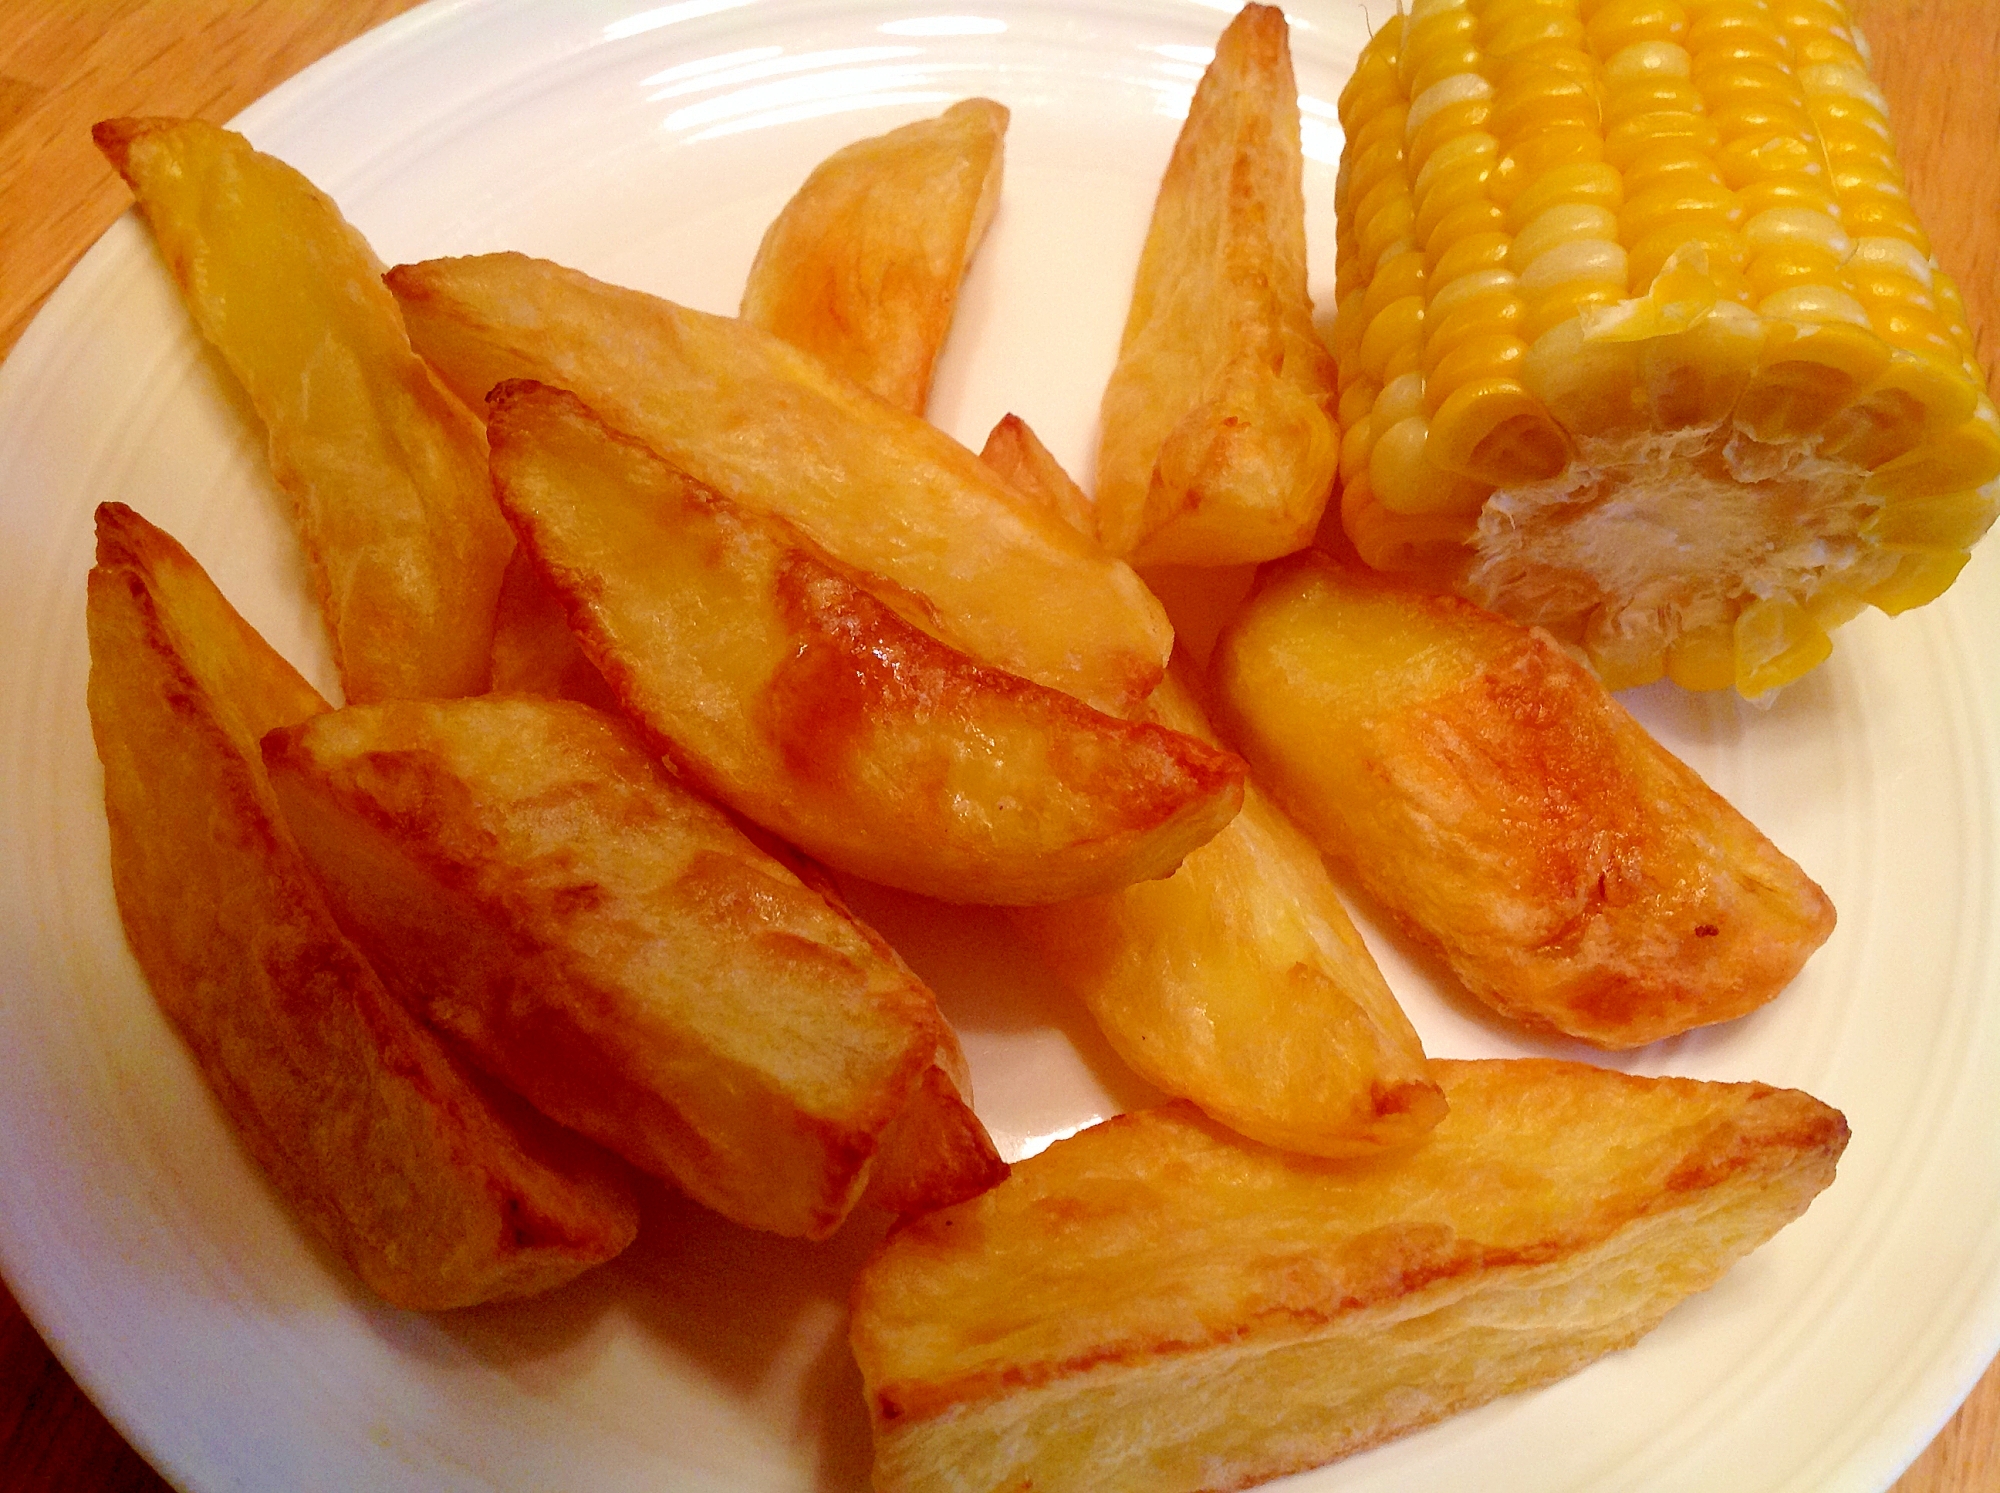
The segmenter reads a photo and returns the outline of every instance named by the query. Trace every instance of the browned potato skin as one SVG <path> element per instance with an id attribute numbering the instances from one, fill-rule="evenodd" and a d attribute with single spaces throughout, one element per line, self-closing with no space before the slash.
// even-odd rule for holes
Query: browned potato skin
<path id="1" fill-rule="evenodd" d="M 1276 797 L 1409 930 L 1440 949 L 1468 990 L 1511 1018 L 1608 1048 L 1628 1048 L 1744 1014 L 1776 996 L 1832 931 L 1835 913 L 1824 893 L 1741 815 L 1637 725 L 1595 679 L 1547 638 L 1453 598 L 1427 595 L 1308 554 L 1273 566 L 1218 645 L 1212 666 L 1220 722 Z"/>
<path id="2" fill-rule="evenodd" d="M 998 202 L 1008 110 L 990 100 L 970 98 L 936 116 L 845 146 L 817 167 L 767 230 L 749 275 L 739 315 L 818 358 L 858 385 L 912 415 L 924 414 L 938 352 L 951 325 L 961 281 Z"/>
<path id="3" fill-rule="evenodd" d="M 547 1290 L 621 1251 L 637 1232 L 637 1204 L 622 1165 L 475 1080 L 389 994 L 358 950 L 342 935 L 280 814 L 261 766 L 257 737 L 325 710 L 325 702 L 241 620 L 183 549 L 126 508 L 100 507 L 98 562 L 89 579 L 90 712 L 104 777 L 114 887 L 131 946 L 159 1003 L 192 1051 L 241 1140 L 290 1203 L 376 1293 L 393 1305 L 434 1310 Z"/>
<path id="4" fill-rule="evenodd" d="M 347 699 L 474 694 L 486 688 L 495 600 L 513 542 L 487 492 L 485 447 L 480 424 L 411 349 L 397 303 L 381 283 L 382 265 L 332 202 L 289 166 L 253 150 L 242 137 L 198 120 L 122 119 L 98 124 L 95 141 L 131 186 L 195 324 L 239 379 L 267 429 L 272 472 L 291 499 Z"/>
<path id="5" fill-rule="evenodd" d="M 1163 180 L 1144 248 L 1117 362 L 1104 396 L 1095 489 L 1100 535 L 1107 549 L 1140 565 L 1224 566 L 1272 559 L 1309 544 L 1331 494 L 1338 457 L 1336 366 L 1313 326 L 1307 270 L 1298 102 L 1283 12 L 1274 7 L 1252 4 L 1223 32 L 1191 107 Z"/>
<path id="6" fill-rule="evenodd" d="M 1233 816 L 1241 802 L 1243 766 L 1235 757 L 1177 733 L 1104 715 L 1061 693 L 981 665 L 911 626 L 850 576 L 810 552 L 796 529 L 739 508 L 607 427 L 573 396 L 524 382 L 495 389 L 489 424 L 496 495 L 551 588 L 564 600 L 583 650 L 663 754 L 699 789 L 835 869 L 947 901 L 1011 904 L 1063 900 L 1166 874 Z"/>
<path id="7" fill-rule="evenodd" d="M 969 656 L 1119 714 L 1145 698 L 1160 679 L 1173 640 L 1165 614 L 1130 569 L 1018 496 L 971 452 L 925 422 L 874 398 L 799 349 L 740 320 L 710 316 L 520 255 L 500 254 L 396 267 L 388 275 L 418 347 L 461 395 L 477 402 L 502 380 L 521 378 L 571 390 L 606 421 L 745 508 L 783 517 L 841 563 L 883 578 L 895 587 L 912 622 Z"/>
<path id="8" fill-rule="evenodd" d="M 1164 1493 L 1237 1488 L 1333 1460 L 1504 1395 L 1548 1383 L 1630 1343 L 1791 1220 L 1830 1182 L 1849 1133 L 1842 1115 L 1804 1093 L 1758 1085 L 1638 1078 L 1569 1062 L 1492 1060 L 1433 1064 L 1451 1110 L 1427 1144 L 1386 1161 L 1331 1163 L 1257 1146 L 1179 1103 L 1110 1120 L 1016 1165 L 1008 1182 L 971 1202 L 904 1223 L 863 1271 L 853 1291 L 851 1338 L 872 1413 L 877 1493 L 1032 1487 L 1038 1493 Z"/>
<path id="9" fill-rule="evenodd" d="M 931 993 L 886 947 L 745 838 L 725 815 L 673 780 L 626 722 L 569 702 L 489 695 L 469 701 L 394 702 L 324 714 L 264 738 L 263 755 L 279 800 L 340 921 L 402 1000 L 540 1110 L 745 1226 L 796 1237 L 825 1238 L 858 1201 L 882 1132 L 909 1105 L 947 1034 Z"/>

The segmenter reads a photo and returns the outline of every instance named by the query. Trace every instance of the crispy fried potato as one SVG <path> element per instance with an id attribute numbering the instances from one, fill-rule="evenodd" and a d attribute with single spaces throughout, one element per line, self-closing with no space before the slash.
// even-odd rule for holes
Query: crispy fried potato
<path id="1" fill-rule="evenodd" d="M 1324 1156 L 1352 1156 L 1415 1144 L 1444 1116 L 1444 1102 L 1429 1074 L 1421 1043 L 1342 906 L 1315 847 L 1252 782 L 1240 813 L 1171 876 L 1077 902 L 1014 911 L 1013 920 L 1058 978 L 1088 1006 L 1111 1045 L 1139 1074 L 1167 1093 L 1193 1100 L 1215 1118 L 1248 1136 L 1284 1148 Z M 1146 719 L 1206 741 L 1215 738 L 1179 659 L 1149 704 Z"/>
<path id="2" fill-rule="evenodd" d="M 932 995 L 898 958 L 666 773 L 626 722 L 570 702 L 492 695 L 465 701 L 393 702 L 324 714 L 266 736 L 262 751 L 275 793 L 340 922 L 410 1009 L 460 1041 L 471 1058 L 543 1111 L 741 1224 L 781 1234 L 819 1239 L 838 1226 L 861 1194 L 881 1133 L 908 1105 L 947 1034 Z"/>
<path id="3" fill-rule="evenodd" d="M 742 317 L 809 353 L 857 384 L 912 415 L 924 414 L 938 352 L 950 327 L 961 281 L 998 202 L 1008 110 L 987 99 L 969 99 L 938 115 L 847 146 L 819 165 L 767 230 L 751 269 L 739 313 Z"/>
<path id="4" fill-rule="evenodd" d="M 742 510 L 604 424 L 572 395 L 525 382 L 496 388 L 489 415 L 495 493 L 551 588 L 563 600 L 584 651 L 659 749 L 701 790 L 835 869 L 948 901 L 1003 903 L 1065 900 L 1167 873 L 1237 811 L 1244 769 L 1234 757 L 1183 735 L 1097 713 L 1068 696 L 978 664 L 907 624 L 780 520 Z"/>
<path id="5" fill-rule="evenodd" d="M 1219 722 L 1302 826 L 1410 931 L 1440 949 L 1468 990 L 1514 1019 L 1610 1048 L 1627 1048 L 1743 1014 L 1776 996 L 1833 929 L 1834 912 L 1823 892 L 1741 815 L 1656 742 L 1551 639 L 1459 601 L 1368 578 L 1314 553 L 1275 566 L 1218 644 L 1212 665 Z"/>
<path id="6" fill-rule="evenodd" d="M 1393 1160 L 1339 1163 L 1288 1155 L 1241 1140 L 1182 1104 L 1112 1119 L 1015 1166 L 1009 1181 L 974 1201 L 906 1223 L 865 1268 L 853 1292 L 852 1338 L 873 1420 L 877 1493 L 1032 1487 L 1038 1493 L 1156 1493 L 1235 1488 L 1332 1460 L 1498 1397 L 1553 1381 L 1634 1340 L 1791 1220 L 1831 1181 L 1848 1132 L 1840 1114 L 1797 1090 L 1630 1077 L 1580 1064 L 1518 1060 L 1436 1064 L 1451 1110 L 1427 1144 Z"/>
<path id="7" fill-rule="evenodd" d="M 570 390 L 619 430 L 640 439 L 687 473 L 746 507 L 787 517 L 832 557 L 895 584 L 910 620 L 970 656 L 1118 713 L 1143 699 L 1159 681 L 1172 640 L 1167 618 L 1134 573 L 1016 495 L 972 453 L 922 421 L 881 403 L 789 344 L 741 321 L 710 316 L 517 254 L 400 265 L 388 274 L 418 346 L 460 393 L 477 401 L 503 379 L 524 378 Z"/>
<path id="8" fill-rule="evenodd" d="M 602 709 L 617 709 L 607 685 L 578 648 L 560 601 L 549 591 L 529 556 L 517 547 L 504 575 L 494 618 L 490 689 L 496 693 L 520 693 L 573 700 Z"/>
<path id="9" fill-rule="evenodd" d="M 1009 482 L 1019 492 L 1031 498 L 1081 536 L 1095 534 L 1095 517 L 1091 501 L 1050 453 L 1026 422 L 1010 412 L 994 425 L 980 454 L 982 461 Z"/>
<path id="10" fill-rule="evenodd" d="M 1107 549 L 1138 564 L 1230 565 L 1271 559 L 1309 544 L 1332 490 L 1339 448 L 1335 363 L 1313 328 L 1307 284 L 1299 115 L 1285 19 L 1277 8 L 1252 4 L 1221 35 L 1166 170 L 1145 244 L 1118 359 L 1103 399 L 1095 491 L 1100 535 Z"/>
<path id="11" fill-rule="evenodd" d="M 412 351 L 397 305 L 381 283 L 382 265 L 333 203 L 293 169 L 252 149 L 241 136 L 198 121 L 122 118 L 97 125 L 95 141 L 131 186 L 197 327 L 233 370 L 267 428 L 271 469 L 293 505 L 347 699 L 473 694 L 486 687 L 495 600 L 513 542 L 489 497 L 481 425 Z"/>
<path id="12" fill-rule="evenodd" d="M 925 1072 L 905 1109 L 883 1135 L 866 1202 L 900 1214 L 923 1213 L 973 1197 L 1004 1180 L 1010 1172 L 972 1108 L 966 1066 L 954 1039 L 949 1055 L 941 1049 L 940 1060 Z"/>
<path id="13" fill-rule="evenodd" d="M 89 579 L 90 716 L 104 775 L 114 888 L 130 942 L 158 1002 L 189 1045 L 242 1141 L 294 1207 L 380 1296 L 399 1307 L 442 1308 L 545 1290 L 618 1253 L 637 1233 L 637 1204 L 621 1164 L 476 1081 L 388 993 L 358 950 L 341 934 L 272 797 L 256 744 L 263 732 L 314 717 L 326 704 L 233 610 L 183 549 L 125 508 L 100 507 L 98 562 Z"/>
<path id="14" fill-rule="evenodd" d="M 1246 782 L 1243 810 L 1169 877 L 1076 902 L 1016 910 L 1012 921 L 1067 987 L 1088 1006 L 1108 1041 L 1135 1071 L 1169 1094 L 1193 1100 L 1221 1122 L 1268 1144 L 1323 1156 L 1361 1155 L 1414 1143 L 1441 1119 L 1445 1108 L 1414 1032 L 1338 898 L 1317 850 L 1253 782 Z M 1026 493 L 1065 513 L 1083 496 L 1025 423 L 1010 414 L 996 427 L 982 455 Z M 1185 657 L 1177 655 L 1142 718 L 1213 744 L 1216 739 Z"/>

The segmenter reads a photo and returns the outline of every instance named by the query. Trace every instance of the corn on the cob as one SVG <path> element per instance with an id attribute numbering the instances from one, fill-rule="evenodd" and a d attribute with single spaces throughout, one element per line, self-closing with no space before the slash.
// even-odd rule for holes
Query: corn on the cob
<path id="1" fill-rule="evenodd" d="M 1839 0 L 1418 0 L 1373 37 L 1339 103 L 1346 139 L 1338 196 L 1337 356 L 1340 384 L 1342 523 L 1361 556 L 1379 569 L 1425 572 L 1584 651 L 1613 688 L 1668 675 L 1685 685 L 1760 695 L 1808 671 L 1831 651 L 1827 631 L 1871 603 L 1891 614 L 1930 601 L 1948 587 L 2000 506 L 2000 429 L 1953 284 L 1936 265 L 1904 191 L 1882 102 Z"/>

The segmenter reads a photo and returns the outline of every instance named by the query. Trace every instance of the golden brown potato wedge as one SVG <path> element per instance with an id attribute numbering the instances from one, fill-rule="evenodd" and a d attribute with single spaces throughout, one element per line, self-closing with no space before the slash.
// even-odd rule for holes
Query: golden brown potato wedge
<path id="1" fill-rule="evenodd" d="M 1063 694 L 981 665 L 910 626 L 780 520 L 745 511 L 609 428 L 571 394 L 523 382 L 498 387 L 489 407 L 495 493 L 552 590 L 564 601 L 583 650 L 662 752 L 701 790 L 833 868 L 949 901 L 1007 903 L 1062 900 L 1165 874 L 1233 815 L 1241 799 L 1242 764 L 1228 754 L 1168 730 L 1106 716 Z"/>
<path id="2" fill-rule="evenodd" d="M 571 702 L 492 695 L 471 700 L 392 702 L 323 714 L 264 737 L 263 756 L 280 804 L 340 922 L 410 1009 L 460 1041 L 472 1059 L 543 1111 L 741 1224 L 793 1237 L 824 1238 L 860 1197 L 882 1133 L 909 1104 L 947 1034 L 932 995 L 901 961 L 665 771 L 626 721 Z"/>
<path id="3" fill-rule="evenodd" d="M 1026 422 L 1010 412 L 994 425 L 980 454 L 982 461 L 1009 482 L 1019 492 L 1031 498 L 1080 535 L 1095 535 L 1095 518 L 1091 501 L 1050 453 Z"/>
<path id="4" fill-rule="evenodd" d="M 316 716 L 326 705 L 234 612 L 183 549 L 125 508 L 100 507 L 98 562 L 89 579 L 90 716 L 104 775 L 114 888 L 130 942 L 158 1002 L 190 1047 L 243 1143 L 294 1207 L 376 1293 L 399 1307 L 446 1308 L 545 1290 L 618 1253 L 637 1233 L 637 1205 L 622 1164 L 475 1080 L 392 996 L 337 926 L 274 801 L 256 744 L 262 733 Z"/>
<path id="5" fill-rule="evenodd" d="M 1180 1103 L 1107 1121 L 1015 1166 L 1009 1181 L 971 1202 L 905 1223 L 865 1268 L 853 1292 L 852 1338 L 873 1420 L 877 1493 L 1033 1488 L 1038 1493 L 1168 1493 L 1235 1488 L 1333 1460 L 1498 1397 L 1553 1381 L 1636 1339 L 1799 1214 L 1831 1180 L 1848 1132 L 1841 1114 L 1798 1090 L 1628 1076 L 1568 1062 L 1516 1060 L 1436 1063 L 1451 1111 L 1426 1145 L 1390 1160 L 1338 1163 L 1299 1157 L 1244 1141 Z"/>
<path id="6" fill-rule="evenodd" d="M 857 384 L 912 415 L 924 414 L 935 362 L 953 317 L 961 280 L 998 204 L 1008 110 L 990 100 L 970 98 L 941 114 L 844 147 L 817 167 L 767 230 L 749 275 L 740 315 L 811 354 Z"/>
<path id="7" fill-rule="evenodd" d="M 1169 1094 L 1193 1100 L 1212 1116 L 1265 1143 L 1321 1156 L 1360 1155 L 1415 1143 L 1443 1116 L 1443 1100 L 1428 1074 L 1421 1044 L 1338 898 L 1318 851 L 1253 782 L 1246 782 L 1243 810 L 1169 877 L 1076 902 L 1016 910 L 1012 920 L 1058 978 L 1087 1005 L 1113 1048 L 1140 1074 Z M 1029 495 L 1066 514 L 1085 499 L 1025 423 L 1010 414 L 996 427 L 981 455 Z M 1216 739 L 1187 659 L 1178 653 L 1141 717 L 1213 744 Z"/>
<path id="8" fill-rule="evenodd" d="M 1100 535 L 1107 549 L 1138 564 L 1230 565 L 1272 559 L 1309 544 L 1331 493 L 1338 459 L 1335 364 L 1314 328 L 1308 290 L 1298 103 L 1284 15 L 1275 7 L 1251 4 L 1238 15 L 1219 39 L 1165 173 L 1142 255 L 1118 359 L 1103 399 L 1095 493 Z"/>
<path id="9" fill-rule="evenodd" d="M 1060 980 L 1087 1005 L 1114 1049 L 1142 1076 L 1169 1094 L 1193 1100 L 1216 1119 L 1267 1144 L 1322 1156 L 1362 1155 L 1417 1143 L 1442 1117 L 1445 1108 L 1418 1038 L 1340 902 L 1317 849 L 1252 782 L 1240 813 L 1171 876 L 1077 902 L 1016 910 L 1012 919 Z M 1148 705 L 1145 719 L 1202 740 L 1215 738 L 1179 658 Z"/>
<path id="10" fill-rule="evenodd" d="M 490 689 L 496 693 L 520 693 L 573 700 L 602 709 L 617 708 L 607 685 L 579 650 L 560 601 L 548 590 L 529 556 L 517 547 L 504 575 L 494 618 Z"/>
<path id="11" fill-rule="evenodd" d="M 803 352 L 745 322 L 710 316 L 522 256 L 504 254 L 400 266 L 388 275 L 418 346 L 461 394 L 479 401 L 502 379 L 524 378 L 572 391 L 616 429 L 638 438 L 694 478 L 748 508 L 787 517 L 831 556 L 895 584 L 910 619 L 965 654 L 1117 713 L 1146 697 L 1163 672 L 1172 637 L 1164 614 L 1133 572 L 1018 496 L 968 450 L 922 421 L 872 398 Z"/>
<path id="12" fill-rule="evenodd" d="M 1313 553 L 1274 566 L 1218 644 L 1212 664 L 1219 723 L 1302 826 L 1408 929 L 1440 950 L 1470 991 L 1512 1018 L 1610 1048 L 1630 1047 L 1743 1014 L 1776 996 L 1833 929 L 1834 912 L 1823 892 L 1741 815 L 1637 725 L 1593 677 L 1545 636 L 1458 601 L 1367 577 Z"/>
<path id="13" fill-rule="evenodd" d="M 95 141 L 131 186 L 196 325 L 237 376 L 267 429 L 272 473 L 291 499 L 348 700 L 473 694 L 486 687 L 495 600 L 513 542 L 490 499 L 481 425 L 412 351 L 397 304 L 381 283 L 382 265 L 332 202 L 289 166 L 255 151 L 240 135 L 197 121 L 122 118 L 97 125 Z"/>
<path id="14" fill-rule="evenodd" d="M 907 1106 L 884 1134 L 865 1201 L 900 1214 L 922 1213 L 973 1197 L 1004 1180 L 1010 1172 L 972 1108 L 966 1066 L 953 1037 L 949 1055 L 941 1048 L 939 1061 L 924 1072 Z"/>

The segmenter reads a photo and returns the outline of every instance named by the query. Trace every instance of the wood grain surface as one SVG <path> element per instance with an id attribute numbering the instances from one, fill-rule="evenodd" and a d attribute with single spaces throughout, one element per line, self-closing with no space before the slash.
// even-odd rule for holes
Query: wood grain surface
<path id="1" fill-rule="evenodd" d="M 0 355 L 10 348 L 49 292 L 130 199 L 89 142 L 88 126 L 98 119 L 124 114 L 179 114 L 223 121 L 313 60 L 411 5 L 416 0 L 0 0 Z M 1989 382 L 2000 372 L 2000 67 L 2000 4 L 1992 0 L 1859 0 L 1856 7 L 1896 124 L 1912 194 L 1933 238 L 1936 256 L 1962 287 Z M 0 1493 L 156 1493 L 167 1486 L 121 1439 L 63 1372 L 9 1295 L 0 1290 Z M 1992 1493 L 2000 1488 L 2000 1363 L 1996 1363 L 1941 1434 L 1895 1486 L 1894 1493 Z"/>

